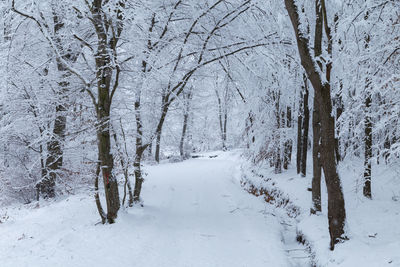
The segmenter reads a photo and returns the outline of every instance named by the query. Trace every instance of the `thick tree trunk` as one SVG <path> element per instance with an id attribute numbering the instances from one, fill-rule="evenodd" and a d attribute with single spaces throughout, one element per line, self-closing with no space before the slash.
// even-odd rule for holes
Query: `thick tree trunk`
<path id="1" fill-rule="evenodd" d="M 117 216 L 118 211 L 120 207 L 120 203 L 118 187 L 118 183 L 113 173 L 113 156 L 111 153 L 111 142 L 110 137 L 109 122 L 102 122 L 97 134 L 98 140 L 98 147 L 101 171 L 102 173 L 105 192 L 107 211 L 107 221 L 110 223 L 114 223 Z M 108 114 L 107 118 L 110 116 Z"/>
<path id="2" fill-rule="evenodd" d="M 114 87 L 111 90 L 111 82 L 115 68 L 111 62 L 112 52 L 116 53 L 116 47 L 119 36 L 122 30 L 122 24 L 119 24 L 116 31 L 117 36 L 109 41 L 106 30 L 104 27 L 104 14 L 102 1 L 94 1 L 91 11 L 93 19 L 92 22 L 96 32 L 98 44 L 95 58 L 97 83 L 97 102 L 96 106 L 97 118 L 97 137 L 100 168 L 102 173 L 105 192 L 107 211 L 107 221 L 114 224 L 120 205 L 118 182 L 113 172 L 114 160 L 111 150 L 110 120 L 112 96 L 118 85 L 118 68 L 114 83 Z M 118 10 L 118 20 L 122 20 L 121 10 Z M 119 2 L 120 8 L 124 7 L 123 3 Z"/>
<path id="3" fill-rule="evenodd" d="M 57 115 L 54 123 L 53 134 L 50 140 L 47 144 L 48 155 L 46 159 L 46 175 L 42 180 L 40 184 L 40 191 L 41 195 L 45 198 L 51 198 L 55 197 L 55 188 L 56 178 L 58 175 L 63 164 L 63 145 L 65 137 L 66 123 L 66 117 L 65 112 L 66 110 L 63 104 L 61 104 L 56 106 L 56 113 Z"/>
<path id="4" fill-rule="evenodd" d="M 330 248 L 333 250 L 336 243 L 344 239 L 344 229 L 346 216 L 344 199 L 340 179 L 336 168 L 335 147 L 335 130 L 334 119 L 332 116 L 332 105 L 330 87 L 330 83 L 325 83 L 316 68 L 315 62 L 310 53 L 309 46 L 309 40 L 300 32 L 300 24 L 298 8 L 293 0 L 285 0 L 285 5 L 292 23 L 297 41 L 298 48 L 302 64 L 313 87 L 315 92 L 315 100 L 317 102 L 321 123 L 321 141 L 322 145 L 321 156 L 321 160 L 328 192 L 328 211 L 329 229 L 331 240 Z"/>
<path id="5" fill-rule="evenodd" d="M 47 151 L 48 155 L 45 162 L 45 169 L 44 176 L 42 176 L 42 180 L 39 185 L 41 195 L 45 198 L 51 198 L 55 197 L 55 186 L 57 177 L 63 164 L 63 145 L 65 140 L 66 124 L 67 126 L 66 112 L 67 96 L 69 89 L 69 84 L 68 79 L 70 74 L 63 63 L 57 58 L 57 69 L 61 76 L 62 80 L 57 83 L 59 87 L 57 93 L 58 102 L 55 109 L 56 115 L 53 127 L 53 132 L 49 142 L 47 144 Z M 55 15 L 53 16 L 54 24 L 54 31 L 56 36 L 57 46 L 61 47 L 61 41 L 58 36 L 59 31 L 64 27 L 64 24 L 59 16 Z M 65 61 L 75 62 L 78 56 L 68 53 L 63 56 Z"/>

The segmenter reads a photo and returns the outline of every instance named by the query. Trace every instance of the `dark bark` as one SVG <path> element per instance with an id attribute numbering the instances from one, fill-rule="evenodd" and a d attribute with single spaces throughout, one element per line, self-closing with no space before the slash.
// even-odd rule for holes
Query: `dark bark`
<path id="1" fill-rule="evenodd" d="M 119 67 L 113 67 L 111 57 L 116 57 L 116 49 L 118 40 L 122 31 L 122 9 L 124 6 L 123 0 L 119 2 L 119 8 L 117 11 L 118 26 L 111 39 L 108 38 L 108 28 L 104 25 L 108 25 L 108 18 L 104 16 L 102 1 L 95 0 L 90 10 L 93 18 L 92 21 L 97 37 L 98 42 L 95 60 L 96 67 L 97 87 L 97 98 L 96 109 L 98 126 L 97 129 L 97 137 L 100 168 L 103 178 L 107 210 L 107 222 L 114 223 L 120 206 L 118 183 L 116 178 L 113 173 L 114 159 L 111 150 L 110 120 L 112 97 L 118 86 L 119 71 Z M 115 77 L 114 86 L 111 88 L 111 81 L 115 70 Z"/>
<path id="2" fill-rule="evenodd" d="M 370 114 L 371 103 L 372 101 L 371 96 L 368 92 L 365 101 L 365 107 L 364 130 L 364 134 L 365 132 L 364 141 L 364 183 L 363 192 L 364 196 L 371 199 L 372 198 L 371 187 L 372 170 L 371 166 L 372 156 L 372 120 Z"/>
<path id="3" fill-rule="evenodd" d="M 168 111 L 169 107 L 169 103 L 163 99 L 161 111 L 161 115 L 156 129 L 156 137 L 155 156 L 155 160 L 158 164 L 160 161 L 160 150 L 162 131 L 163 127 Z"/>
<path id="4" fill-rule="evenodd" d="M 308 102 L 309 94 L 307 77 L 304 74 L 304 85 L 301 92 L 300 96 L 300 100 L 298 120 L 298 130 L 297 143 L 298 141 L 297 150 L 297 173 L 300 173 L 302 177 L 306 176 L 307 155 L 308 145 L 309 119 L 309 111 Z"/>
<path id="5" fill-rule="evenodd" d="M 339 125 L 337 122 L 342 114 L 343 112 L 343 105 L 342 98 L 340 94 L 337 94 L 334 102 L 336 107 L 336 130 L 337 135 L 336 140 L 336 154 L 337 162 L 341 161 L 342 159 L 342 157 L 340 147 L 340 141 L 338 135 L 340 131 Z M 340 82 L 340 86 L 342 90 L 342 82 Z"/>
<path id="6" fill-rule="evenodd" d="M 284 154 L 283 167 L 286 171 L 291 161 L 292 149 L 293 145 L 293 141 L 287 137 L 286 138 L 284 146 Z M 286 112 L 286 128 L 289 129 L 292 127 L 292 113 L 291 108 L 292 107 L 288 106 Z"/>
<path id="7" fill-rule="evenodd" d="M 276 126 L 276 130 L 274 140 L 273 162 L 274 166 L 274 172 L 277 174 L 282 172 L 282 168 L 281 147 L 280 142 L 281 136 L 280 132 L 281 130 L 281 121 L 280 102 L 280 93 L 281 92 L 273 93 L 273 95 L 275 104 L 275 108 Z"/>
<path id="8" fill-rule="evenodd" d="M 322 146 L 321 153 L 321 160 L 328 192 L 328 213 L 329 229 L 331 240 L 330 247 L 332 251 L 336 243 L 344 239 L 344 229 L 346 216 L 344 199 L 340 179 L 336 168 L 335 149 L 335 130 L 334 119 L 332 116 L 332 105 L 330 87 L 330 83 L 325 83 L 315 67 L 315 62 L 309 50 L 309 39 L 303 35 L 299 29 L 300 25 L 298 10 L 294 0 L 285 0 L 285 4 L 294 29 L 299 53 L 302 65 L 306 72 L 315 92 L 315 100 L 318 106 L 318 112 L 320 116 L 321 124 L 321 142 Z"/>
<path id="9" fill-rule="evenodd" d="M 299 108 L 298 114 L 297 131 L 297 140 L 296 159 L 296 164 L 297 174 L 299 174 L 301 170 L 302 147 L 303 146 L 302 141 L 303 140 L 302 136 L 303 128 L 302 130 L 303 120 L 303 95 L 302 97 L 303 93 L 301 92 L 300 91 Z"/>
<path id="10" fill-rule="evenodd" d="M 372 170 L 371 162 L 372 160 L 372 129 L 373 125 L 372 124 L 371 111 L 372 97 L 370 91 L 370 81 L 367 77 L 366 81 L 365 92 L 366 93 L 365 100 L 365 107 L 364 114 L 365 112 L 364 123 L 364 183 L 363 192 L 364 196 L 370 199 L 372 198 L 371 188 Z M 365 49 L 369 49 L 370 36 L 366 32 L 365 41 Z M 365 20 L 367 20 L 369 16 L 368 11 L 365 16 Z"/>
<path id="11" fill-rule="evenodd" d="M 321 211 L 321 166 L 320 153 L 321 149 L 320 147 L 321 135 L 320 131 L 321 129 L 319 117 L 318 107 L 316 103 L 314 103 L 314 107 L 312 124 L 313 128 L 313 167 L 312 190 L 312 202 L 311 213 L 314 214 Z"/>
<path id="12" fill-rule="evenodd" d="M 305 84 L 304 105 L 304 112 L 303 129 L 302 144 L 302 148 L 301 155 L 302 153 L 301 160 L 301 174 L 302 176 L 306 176 L 307 157 L 308 145 L 309 126 L 310 114 L 308 102 L 309 94 L 309 93 L 307 81 L 305 78 Z"/>

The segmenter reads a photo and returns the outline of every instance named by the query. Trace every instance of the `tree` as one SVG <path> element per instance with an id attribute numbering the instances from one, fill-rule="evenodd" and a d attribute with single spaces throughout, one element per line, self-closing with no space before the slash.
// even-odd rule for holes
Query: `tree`
<path id="1" fill-rule="evenodd" d="M 297 174 L 301 173 L 301 176 L 305 177 L 306 175 L 307 156 L 308 144 L 309 119 L 310 118 L 309 111 L 308 101 L 309 97 L 308 82 L 307 78 L 304 73 L 304 84 L 300 92 L 298 121 L 297 144 Z"/>
<path id="2" fill-rule="evenodd" d="M 285 4 L 287 11 L 292 23 L 296 38 L 299 54 L 301 59 L 301 63 L 306 72 L 315 92 L 315 101 L 317 102 L 321 123 L 321 143 L 322 147 L 321 154 L 321 160 L 328 192 L 328 210 L 329 230 L 331 238 L 331 250 L 333 250 L 335 245 L 339 242 L 344 239 L 344 230 L 346 214 L 343 194 L 339 176 L 336 168 L 335 147 L 335 135 L 334 120 L 332 116 L 332 107 L 330 85 L 328 82 L 324 82 L 324 79 L 316 69 L 316 64 L 315 60 L 311 55 L 309 47 L 309 39 L 301 32 L 300 25 L 300 20 L 297 6 L 293 0 L 285 0 Z"/>
<path id="3" fill-rule="evenodd" d="M 76 8 L 73 9 L 79 13 L 76 15 L 79 20 L 88 19 L 92 27 L 97 46 L 93 48 L 88 41 L 74 35 L 83 45 L 89 47 L 94 58 L 95 76 L 95 81 L 97 89 L 97 98 L 91 89 L 92 84 L 77 70 L 70 65 L 64 58 L 62 53 L 56 43 L 56 39 L 48 32 L 48 28 L 43 20 L 43 16 L 36 17 L 18 10 L 15 6 L 15 1 L 13 0 L 12 5 L 13 10 L 18 14 L 33 21 L 37 26 L 49 44 L 56 56 L 61 68 L 70 72 L 82 81 L 84 89 L 89 95 L 93 103 L 96 113 L 97 125 L 98 157 L 100 170 L 102 174 L 106 200 L 107 210 L 107 214 L 104 214 L 99 208 L 99 212 L 103 222 L 107 221 L 112 224 L 116 219 L 120 204 L 118 188 L 118 184 L 113 172 L 114 159 L 111 150 L 110 120 L 112 99 L 118 86 L 120 70 L 118 63 L 117 52 L 117 47 L 123 28 L 123 11 L 126 3 L 122 0 L 116 2 L 112 14 L 106 13 L 106 4 L 101 0 L 94 0 L 92 3 L 86 2 L 87 13 Z M 62 127 L 63 121 L 56 119 Z M 100 201 L 97 197 L 95 201 Z M 101 203 L 97 203 L 99 207 Z"/>

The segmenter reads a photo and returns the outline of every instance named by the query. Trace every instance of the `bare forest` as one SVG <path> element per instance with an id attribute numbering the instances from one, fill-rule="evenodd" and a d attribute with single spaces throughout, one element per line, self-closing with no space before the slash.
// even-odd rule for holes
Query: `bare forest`
<path id="1" fill-rule="evenodd" d="M 400 129 L 400 60 L 400 2 L 395 0 L 194 0 L 0 0 L 0 9 L 0 266 L 146 266 L 203 266 L 256 267 L 261 266 L 400 266 Z"/>

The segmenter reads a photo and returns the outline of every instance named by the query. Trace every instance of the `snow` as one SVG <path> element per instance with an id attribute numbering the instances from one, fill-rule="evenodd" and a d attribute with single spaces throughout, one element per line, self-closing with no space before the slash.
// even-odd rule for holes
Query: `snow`
<path id="1" fill-rule="evenodd" d="M 110 225 L 98 225 L 99 219 L 92 196 L 85 194 L 76 195 L 54 202 L 41 202 L 39 207 L 34 205 L 8 208 L 0 212 L 9 216 L 8 220 L 0 224 L 0 262 L 2 267 L 86 266 L 158 266 L 226 266 L 233 267 L 290 266 L 281 232 L 283 229 L 278 217 L 274 215 L 274 208 L 244 191 L 240 184 L 240 161 L 238 152 L 218 152 L 183 162 L 146 166 L 147 175 L 143 190 L 144 207 L 134 207 L 120 212 L 117 223 Z M 209 155 L 219 155 L 215 158 L 208 158 Z"/>
<path id="2" fill-rule="evenodd" d="M 311 203 L 311 193 L 306 189 L 311 186 L 312 170 L 312 156 L 309 157 L 307 177 L 301 177 L 296 174 L 295 166 L 291 166 L 289 170 L 275 175 L 271 169 L 260 169 L 255 171 L 270 179 L 265 181 L 255 176 L 247 176 L 255 185 L 267 187 L 273 185 L 286 193 L 292 202 L 300 208 L 301 214 L 297 218 L 297 232 L 302 234 L 310 246 L 313 257 L 313 262 L 319 267 L 347 267 L 362 266 L 367 267 L 400 266 L 400 204 L 398 200 L 400 193 L 400 184 L 397 179 L 399 171 L 393 166 L 373 164 L 372 188 L 373 194 L 373 199 L 369 200 L 362 196 L 362 160 L 355 158 L 349 158 L 339 164 L 339 168 L 345 199 L 347 220 L 346 221 L 346 234 L 350 240 L 337 244 L 334 251 L 329 251 L 329 237 L 327 211 L 326 187 L 323 178 L 321 183 L 322 211 L 318 216 L 309 214 Z"/>

